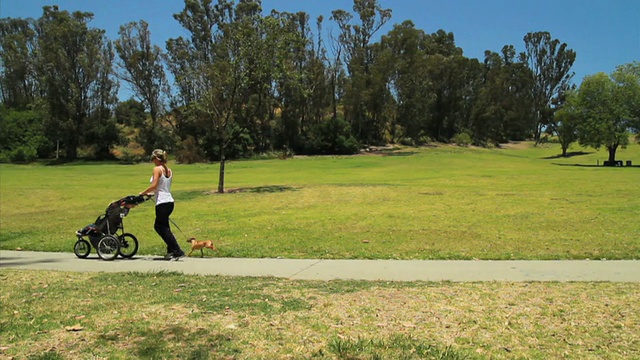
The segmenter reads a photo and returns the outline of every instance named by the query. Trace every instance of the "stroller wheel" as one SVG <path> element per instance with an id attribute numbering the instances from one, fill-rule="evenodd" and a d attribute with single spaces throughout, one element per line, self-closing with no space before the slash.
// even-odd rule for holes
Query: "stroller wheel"
<path id="1" fill-rule="evenodd" d="M 79 258 L 86 258 L 89 254 L 91 250 L 91 246 L 88 241 L 87 241 L 83 239 L 78 239 L 74 246 L 74 251 L 75 255 Z"/>
<path id="2" fill-rule="evenodd" d="M 119 240 L 115 236 L 111 235 L 105 235 L 99 240 L 97 248 L 97 252 L 100 258 L 107 261 L 114 260 L 117 256 L 119 252 Z"/>
<path id="3" fill-rule="evenodd" d="M 119 255 L 124 258 L 131 258 L 138 252 L 139 244 L 137 238 L 133 234 L 125 233 L 119 236 Z"/>

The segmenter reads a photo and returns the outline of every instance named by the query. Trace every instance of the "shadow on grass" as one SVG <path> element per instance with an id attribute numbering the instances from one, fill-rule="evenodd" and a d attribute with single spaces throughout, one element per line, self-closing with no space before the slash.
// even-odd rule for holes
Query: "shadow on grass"
<path id="1" fill-rule="evenodd" d="M 188 191 L 175 191 L 174 190 L 173 195 L 176 200 L 182 201 L 186 201 L 195 199 L 201 197 L 206 194 L 206 192 L 202 190 L 190 190 Z"/>
<path id="2" fill-rule="evenodd" d="M 132 351 L 137 357 L 151 359 L 172 357 L 194 359 L 229 358 L 240 353 L 233 343 L 231 337 L 224 334 L 218 333 L 210 334 L 201 329 L 192 330 L 176 324 L 163 326 L 145 331 L 140 329 L 140 339 L 137 343 L 133 343 Z M 170 346 L 172 342 L 185 342 L 181 339 L 190 339 L 188 338 L 201 340 L 190 343 L 195 349 L 172 350 Z M 120 339 L 112 339 L 108 334 L 103 334 L 100 339 L 109 343 Z"/>
<path id="3" fill-rule="evenodd" d="M 45 166 L 83 166 L 106 165 L 132 165 L 140 162 L 124 161 L 113 159 L 100 160 L 82 159 L 68 160 L 70 159 L 59 158 L 61 159 L 55 159 L 39 160 L 36 162 Z"/>
<path id="4" fill-rule="evenodd" d="M 288 191 L 297 191 L 298 189 L 294 187 L 290 186 L 280 185 L 267 185 L 265 186 L 253 187 L 241 188 L 229 189 L 225 190 L 225 193 L 278 193 Z"/>
<path id="5" fill-rule="evenodd" d="M 579 151 L 575 152 L 569 152 L 565 155 L 560 154 L 553 156 L 552 156 L 541 158 L 547 160 L 556 159 L 569 158 L 577 156 L 581 156 L 586 155 L 593 154 L 593 152 L 588 152 Z"/>
<path id="6" fill-rule="evenodd" d="M 575 167 L 584 167 L 593 168 L 614 169 L 619 169 L 636 168 L 640 168 L 640 165 L 624 166 L 607 166 L 592 164 L 594 165 L 578 164 L 570 164 L 552 163 L 552 165 L 570 167 L 568 166 Z"/>
<path id="7" fill-rule="evenodd" d="M 245 193 L 279 193 L 289 191 L 298 191 L 298 189 L 292 186 L 280 185 L 265 185 L 265 186 L 238 188 L 225 189 L 224 194 Z M 208 191 L 204 190 L 190 190 L 188 191 L 176 191 L 172 194 L 176 200 L 185 201 L 193 200 L 202 196 L 220 194 L 215 190 Z"/>
<path id="8" fill-rule="evenodd" d="M 381 155 L 389 157 L 406 157 L 415 155 L 417 152 L 410 151 L 406 151 L 404 152 L 396 152 L 382 153 Z"/>

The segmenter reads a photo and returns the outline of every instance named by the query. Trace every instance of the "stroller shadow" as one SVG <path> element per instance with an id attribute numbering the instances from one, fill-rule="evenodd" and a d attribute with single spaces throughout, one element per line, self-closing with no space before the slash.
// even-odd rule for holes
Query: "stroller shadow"
<path id="1" fill-rule="evenodd" d="M 134 258 L 124 258 L 119 256 L 114 259 L 108 261 L 129 261 L 140 260 L 140 258 L 132 257 Z M 87 260 L 104 261 L 106 261 L 102 259 L 97 255 L 93 256 L 88 256 L 85 258 L 77 258 L 80 260 Z"/>

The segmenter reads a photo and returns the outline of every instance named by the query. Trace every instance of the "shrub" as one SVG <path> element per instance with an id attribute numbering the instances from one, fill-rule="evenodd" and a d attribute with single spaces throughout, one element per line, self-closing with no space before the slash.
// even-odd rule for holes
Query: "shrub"
<path id="1" fill-rule="evenodd" d="M 118 147 L 113 150 L 114 155 L 118 160 L 129 163 L 141 162 L 147 160 L 147 156 L 145 151 L 140 144 L 134 142 L 130 142 L 126 147 L 122 146 Z"/>
<path id="2" fill-rule="evenodd" d="M 464 147 L 471 145 L 472 141 L 471 137 L 468 133 L 464 132 L 455 135 L 451 140 L 451 141 L 459 146 Z"/>
<path id="3" fill-rule="evenodd" d="M 405 137 L 400 140 L 400 144 L 406 146 L 410 146 L 412 147 L 416 145 L 416 143 L 413 138 L 407 137 Z"/>
<path id="4" fill-rule="evenodd" d="M 176 154 L 176 161 L 189 164 L 194 163 L 201 162 L 205 160 L 205 155 L 196 141 L 193 137 L 189 136 L 187 139 L 182 142 L 179 149 Z"/>
<path id="5" fill-rule="evenodd" d="M 327 155 L 348 155 L 357 153 L 360 149 L 360 145 L 351 133 L 351 129 L 349 123 L 343 119 L 331 119 L 316 125 L 311 129 L 310 133 L 303 146 L 303 153 L 309 155 L 314 155 L 318 154 Z"/>
<path id="6" fill-rule="evenodd" d="M 9 157 L 10 161 L 14 163 L 25 163 L 35 161 L 37 158 L 37 150 L 30 146 L 21 146 L 10 152 Z"/>
<path id="7" fill-rule="evenodd" d="M 424 135 L 422 136 L 421 136 L 418 142 L 419 145 L 427 145 L 434 142 L 429 136 Z"/>

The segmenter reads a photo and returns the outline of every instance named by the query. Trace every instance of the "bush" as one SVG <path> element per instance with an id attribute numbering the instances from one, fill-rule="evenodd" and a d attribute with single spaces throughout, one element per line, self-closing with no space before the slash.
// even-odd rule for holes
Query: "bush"
<path id="1" fill-rule="evenodd" d="M 416 144 L 416 142 L 411 138 L 409 137 L 405 137 L 401 139 L 400 142 L 401 145 L 414 147 Z"/>
<path id="2" fill-rule="evenodd" d="M 418 142 L 419 145 L 427 145 L 434 142 L 429 136 L 424 135 L 422 136 L 421 136 Z"/>
<path id="3" fill-rule="evenodd" d="M 472 142 L 471 136 L 468 133 L 464 132 L 463 133 L 459 133 L 454 136 L 451 140 L 451 141 L 459 146 L 464 147 L 468 147 Z"/>
<path id="4" fill-rule="evenodd" d="M 145 151 L 140 144 L 134 142 L 130 142 L 126 147 L 121 146 L 114 149 L 113 153 L 116 158 L 121 161 L 129 163 L 133 163 L 140 162 L 148 160 L 147 155 Z"/>
<path id="5" fill-rule="evenodd" d="M 302 153 L 308 155 L 348 155 L 358 153 L 360 149 L 360 145 L 351 133 L 351 129 L 349 123 L 343 119 L 331 119 L 316 125 L 312 128 L 308 137 L 304 142 Z"/>
<path id="6" fill-rule="evenodd" d="M 176 161 L 189 164 L 194 163 L 201 162 L 205 160 L 205 155 L 193 137 L 189 136 L 188 138 L 181 143 L 178 150 L 176 154 Z"/>
<path id="7" fill-rule="evenodd" d="M 9 157 L 10 161 L 14 163 L 25 163 L 35 161 L 37 158 L 37 150 L 30 146 L 21 146 L 10 152 Z"/>

